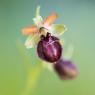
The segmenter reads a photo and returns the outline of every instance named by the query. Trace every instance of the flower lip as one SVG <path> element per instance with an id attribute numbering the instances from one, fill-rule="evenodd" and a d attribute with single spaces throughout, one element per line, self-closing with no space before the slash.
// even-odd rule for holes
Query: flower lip
<path id="1" fill-rule="evenodd" d="M 42 35 L 41 38 L 42 39 L 38 42 L 37 49 L 38 56 L 45 61 L 47 61 L 51 63 L 53 63 L 59 60 L 61 56 L 62 52 L 62 47 L 60 43 L 57 38 L 56 39 L 53 35 L 52 37 L 50 33 L 49 34 L 48 32 L 46 36 Z"/>
<path id="2" fill-rule="evenodd" d="M 54 43 L 55 42 L 60 40 L 56 37 L 55 36 L 51 36 L 51 33 L 47 32 L 46 37 L 45 35 L 41 35 L 41 41 L 42 39 L 45 43 L 47 41 L 46 47 L 47 46 Z"/>

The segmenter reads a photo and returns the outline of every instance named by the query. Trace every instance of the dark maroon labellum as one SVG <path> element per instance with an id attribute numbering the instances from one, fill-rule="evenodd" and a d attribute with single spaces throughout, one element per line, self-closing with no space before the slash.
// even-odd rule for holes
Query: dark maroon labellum
<path id="1" fill-rule="evenodd" d="M 37 46 L 37 52 L 39 57 L 44 60 L 53 63 L 51 62 L 55 62 L 59 60 L 61 56 L 62 52 L 62 48 L 58 38 L 53 36 L 52 37 L 50 33 L 47 33 L 46 38 L 43 34 L 41 37 L 41 40 L 39 42 Z"/>
<path id="2" fill-rule="evenodd" d="M 71 79 L 76 77 L 78 73 L 78 71 L 75 65 L 69 60 L 64 60 L 60 59 L 58 62 L 57 61 L 55 65 L 54 63 L 54 69 L 61 79 L 65 80 L 66 79 Z"/>

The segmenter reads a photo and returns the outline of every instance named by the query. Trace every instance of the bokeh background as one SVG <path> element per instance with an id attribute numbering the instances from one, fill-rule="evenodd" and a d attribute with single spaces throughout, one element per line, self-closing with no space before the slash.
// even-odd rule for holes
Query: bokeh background
<path id="1" fill-rule="evenodd" d="M 95 95 L 95 42 L 95 0 L 0 0 L 0 95 Z M 55 73 L 48 70 L 44 70 L 37 78 L 37 72 L 35 76 L 34 64 L 41 64 L 37 60 L 36 54 L 34 51 L 34 49 L 26 50 L 23 44 L 26 38 L 21 33 L 21 28 L 30 25 L 34 24 L 33 23 L 32 19 L 35 15 L 35 10 L 38 4 L 39 5 L 41 6 L 41 15 L 44 17 L 48 16 L 50 13 L 54 12 L 58 13 L 59 17 L 56 22 L 57 23 L 64 23 L 68 28 L 68 32 L 67 32 L 60 38 L 64 38 L 65 44 L 64 48 L 68 47 L 69 44 L 73 44 L 75 48 L 74 47 L 74 52 L 72 58 L 75 61 L 78 68 L 80 72 L 79 76 L 74 80 L 70 81 L 61 81 Z M 30 78 L 27 78 L 32 68 L 33 70 L 33 74 L 30 74 Z M 33 83 L 32 87 L 31 86 Z M 32 83 L 31 82 L 32 79 Z"/>

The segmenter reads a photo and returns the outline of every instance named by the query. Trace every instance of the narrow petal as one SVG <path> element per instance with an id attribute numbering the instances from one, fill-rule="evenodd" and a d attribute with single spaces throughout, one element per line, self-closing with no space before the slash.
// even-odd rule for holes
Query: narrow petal
<path id="1" fill-rule="evenodd" d="M 33 33 L 36 33 L 38 30 L 36 26 L 29 26 L 31 27 L 27 27 L 22 29 L 22 33 L 25 35 L 29 35 Z"/>
<path id="2" fill-rule="evenodd" d="M 47 26 L 51 26 L 49 25 L 53 24 L 57 17 L 57 14 L 56 13 L 52 13 L 51 15 L 46 18 L 43 22 L 44 25 Z"/>
<path id="3" fill-rule="evenodd" d="M 67 29 L 65 25 L 63 24 L 53 24 L 51 30 L 52 34 L 56 35 L 54 36 L 59 36 L 63 34 Z"/>
<path id="4" fill-rule="evenodd" d="M 39 28 L 40 26 L 40 25 L 43 20 L 41 16 L 40 15 L 40 6 L 38 6 L 36 10 L 36 15 L 34 19 L 33 17 L 33 20 L 34 24 L 38 26 Z"/>

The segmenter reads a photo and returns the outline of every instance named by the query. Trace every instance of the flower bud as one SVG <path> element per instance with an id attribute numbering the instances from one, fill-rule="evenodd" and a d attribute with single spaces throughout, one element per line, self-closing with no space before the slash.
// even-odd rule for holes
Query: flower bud
<path id="1" fill-rule="evenodd" d="M 76 77 L 78 73 L 78 71 L 75 65 L 69 60 L 64 60 L 60 59 L 60 60 L 55 63 L 57 64 L 54 64 L 54 69 L 61 79 L 65 80 L 66 79 L 71 79 Z"/>

